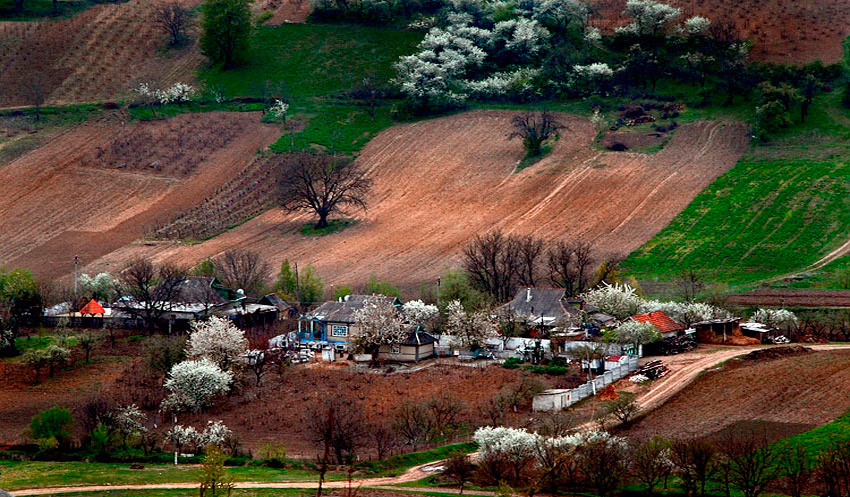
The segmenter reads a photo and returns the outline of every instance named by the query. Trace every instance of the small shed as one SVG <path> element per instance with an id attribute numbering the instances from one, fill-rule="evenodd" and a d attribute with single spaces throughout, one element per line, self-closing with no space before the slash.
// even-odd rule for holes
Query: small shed
<path id="1" fill-rule="evenodd" d="M 383 345 L 380 349 L 380 353 L 389 360 L 400 362 L 417 362 L 434 356 L 436 339 L 431 335 L 423 331 L 416 330 L 409 333 L 405 341 L 396 345 Z"/>
<path id="2" fill-rule="evenodd" d="M 694 323 L 693 327 L 696 331 L 696 338 L 698 342 L 707 343 L 722 344 L 732 342 L 738 343 L 743 335 L 740 323 L 740 318 L 733 317 L 729 318 L 715 319 Z"/>
<path id="3" fill-rule="evenodd" d="M 98 315 L 102 317 L 106 314 L 106 310 L 95 299 L 91 299 L 78 313 L 82 316 L 91 316 L 93 317 Z"/>

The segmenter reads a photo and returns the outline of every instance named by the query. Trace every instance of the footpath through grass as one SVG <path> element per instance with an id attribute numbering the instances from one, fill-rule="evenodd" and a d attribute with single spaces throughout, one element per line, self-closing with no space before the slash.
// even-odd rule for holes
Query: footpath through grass
<path id="1" fill-rule="evenodd" d="M 667 280 L 686 270 L 698 269 L 707 280 L 740 285 L 805 269 L 850 238 L 850 111 L 839 106 L 837 92 L 818 98 L 807 122 L 793 127 L 768 144 L 754 145 L 736 166 L 699 194 L 685 210 L 648 243 L 630 255 L 623 265 L 628 274 L 644 280 Z"/>

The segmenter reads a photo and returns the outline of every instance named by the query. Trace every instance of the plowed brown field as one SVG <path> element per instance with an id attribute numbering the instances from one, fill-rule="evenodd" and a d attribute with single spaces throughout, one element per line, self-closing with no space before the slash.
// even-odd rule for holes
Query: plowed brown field
<path id="1" fill-rule="evenodd" d="M 165 36 L 151 21 L 153 3 L 147 0 L 131 0 L 124 3 L 107 3 L 94 6 L 69 19 L 47 22 L 0 22 L 0 38 L 2 45 L 0 52 L 0 107 L 8 106 L 29 105 L 25 83 L 37 80 L 41 81 L 49 104 L 65 104 L 103 100 L 117 100 L 127 97 L 139 82 L 148 82 L 156 87 L 168 85 L 178 81 L 192 83 L 195 78 L 195 72 L 203 59 L 198 50 L 192 46 L 165 51 Z M 186 0 L 187 5 L 194 6 L 200 2 L 194 0 Z"/>
<path id="2" fill-rule="evenodd" d="M 117 116 L 77 127 L 53 139 L 46 145 L 2 167 L 4 180 L 0 184 L 0 265 L 29 268 L 38 277 L 52 277 L 67 273 L 75 254 L 86 263 L 141 237 L 145 227 L 187 208 L 214 191 L 245 167 L 257 150 L 271 144 L 280 134 L 279 127 L 261 124 L 259 115 L 250 113 L 183 114 L 170 120 L 124 125 Z M 121 156 L 112 156 L 109 150 L 122 150 Z"/>
<path id="3" fill-rule="evenodd" d="M 825 63 L 833 63 L 839 61 L 842 55 L 841 40 L 850 33 L 850 2 L 831 0 L 668 0 L 664 2 L 681 8 L 683 18 L 699 15 L 716 21 L 721 20 L 732 24 L 740 37 L 754 42 L 751 54 L 754 59 L 767 62 L 804 63 L 819 60 Z M 621 16 L 626 0 L 588 0 L 598 13 L 601 27 L 609 29 L 628 23 Z"/>
<path id="4" fill-rule="evenodd" d="M 338 233 L 316 238 L 302 235 L 296 230 L 312 219 L 306 215 L 290 215 L 275 209 L 206 242 L 191 246 L 168 244 L 128 246 L 94 262 L 91 271 L 114 268 L 132 256 L 143 255 L 190 264 L 234 247 L 256 251 L 276 265 L 286 258 L 303 263 L 312 263 L 330 286 L 365 282 L 372 274 L 384 277 L 410 290 L 425 282 L 433 282 L 446 267 L 457 263 L 458 252 L 475 235 L 500 226 L 507 232 L 536 235 L 550 240 L 579 238 L 594 241 L 601 255 L 623 256 L 645 243 L 689 203 L 694 196 L 735 163 L 747 146 L 746 125 L 734 123 L 702 122 L 681 126 L 664 149 L 653 155 L 598 150 L 592 145 L 595 132 L 588 120 L 565 116 L 569 126 L 546 159 L 520 172 L 514 172 L 523 154 L 520 142 L 506 139 L 513 113 L 505 111 L 480 111 L 394 127 L 380 134 L 366 146 L 358 160 L 367 165 L 375 182 L 369 210 L 356 225 Z"/>
<path id="5" fill-rule="evenodd" d="M 847 386 L 850 379 L 850 350 L 833 350 L 788 357 L 780 359 L 751 361 L 735 359 L 703 375 L 664 404 L 651 412 L 633 428 L 629 430 L 629 435 L 642 436 L 660 435 L 670 437 L 705 436 L 718 432 L 734 424 L 758 420 L 767 424 L 780 423 L 798 430 L 830 422 L 847 411 Z"/>

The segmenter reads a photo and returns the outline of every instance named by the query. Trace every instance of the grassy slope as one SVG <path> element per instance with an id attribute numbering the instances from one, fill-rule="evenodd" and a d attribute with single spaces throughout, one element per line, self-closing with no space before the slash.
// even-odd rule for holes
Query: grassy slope
<path id="1" fill-rule="evenodd" d="M 845 241 L 850 235 L 850 139 L 850 114 L 839 106 L 837 93 L 820 96 L 806 123 L 796 125 L 768 144 L 754 145 L 737 166 L 720 178 L 700 195 L 660 233 L 625 261 L 624 266 L 629 273 L 641 279 L 667 279 L 684 270 L 695 268 L 702 270 L 708 279 L 733 284 L 743 284 L 803 269 Z"/>
<path id="2" fill-rule="evenodd" d="M 379 108 L 373 121 L 365 109 L 343 95 L 347 91 L 356 87 L 367 77 L 384 86 L 394 74 L 392 65 L 400 56 L 411 53 L 422 37 L 420 33 L 400 30 L 346 25 L 304 24 L 259 28 L 253 42 L 251 62 L 240 68 L 228 71 L 213 69 L 202 71 L 201 78 L 210 86 L 223 87 L 227 96 L 257 96 L 264 81 L 283 84 L 284 90 L 290 99 L 290 117 L 310 120 L 305 130 L 281 138 L 273 147 L 276 151 L 287 151 L 293 146 L 299 149 L 312 144 L 348 153 L 355 152 L 379 131 L 391 125 L 388 107 Z"/>

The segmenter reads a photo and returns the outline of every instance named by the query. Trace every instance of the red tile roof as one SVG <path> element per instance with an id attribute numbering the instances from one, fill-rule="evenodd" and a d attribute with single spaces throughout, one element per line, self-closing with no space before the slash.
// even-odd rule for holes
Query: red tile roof
<path id="1" fill-rule="evenodd" d="M 92 299 L 80 310 L 80 315 L 86 315 L 86 314 L 90 315 L 101 314 L 101 315 L 105 314 L 105 310 L 96 300 Z"/>
<path id="2" fill-rule="evenodd" d="M 658 328 L 660 333 L 669 333 L 681 331 L 684 331 L 684 327 L 671 318 L 662 311 L 657 311 L 649 313 L 632 316 L 633 320 L 646 323 L 650 323 L 654 325 Z"/>

